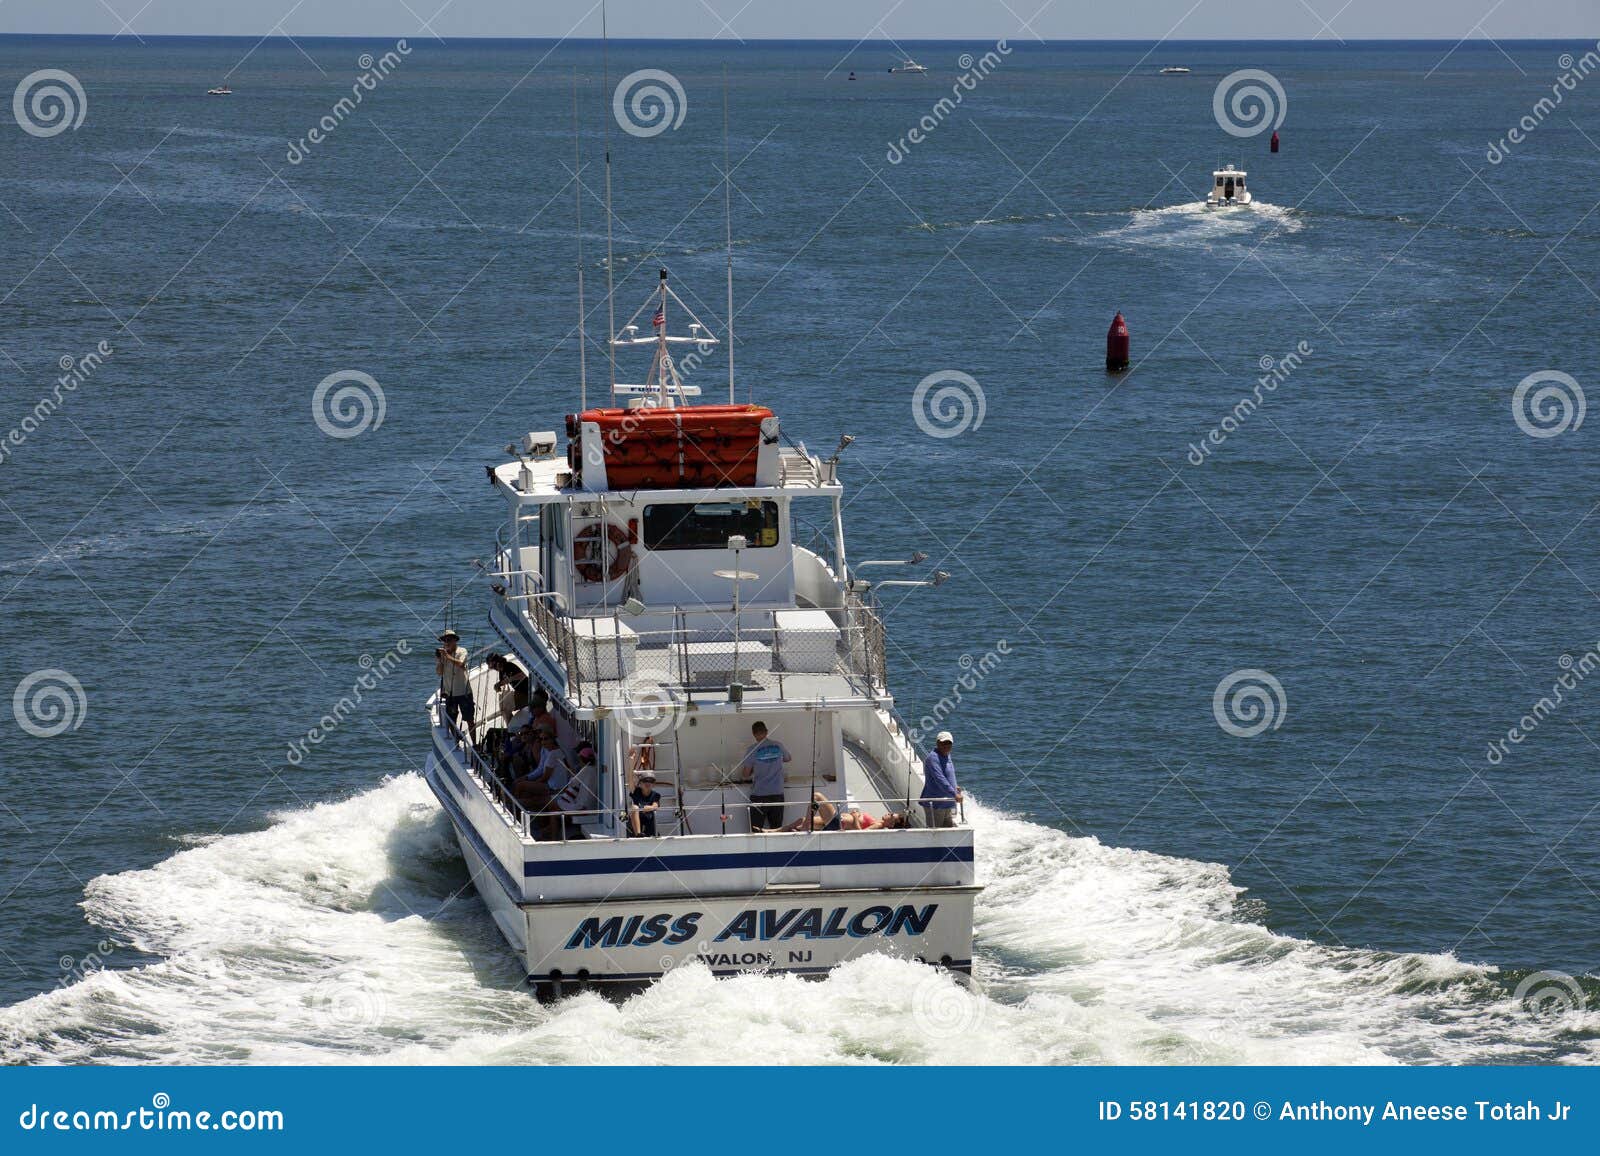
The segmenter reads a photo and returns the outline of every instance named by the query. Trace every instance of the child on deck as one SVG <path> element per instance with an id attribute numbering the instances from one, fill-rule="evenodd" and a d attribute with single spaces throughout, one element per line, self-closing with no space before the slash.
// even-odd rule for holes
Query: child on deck
<path id="1" fill-rule="evenodd" d="M 641 770 L 637 773 L 630 795 L 629 817 L 633 836 L 657 837 L 656 818 L 663 797 L 655 790 L 656 778 L 652 771 Z"/>

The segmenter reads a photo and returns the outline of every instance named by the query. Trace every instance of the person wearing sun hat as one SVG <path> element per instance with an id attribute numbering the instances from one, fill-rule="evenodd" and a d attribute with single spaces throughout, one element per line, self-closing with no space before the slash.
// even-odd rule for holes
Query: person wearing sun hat
<path id="1" fill-rule="evenodd" d="M 937 733 L 934 749 L 927 756 L 924 766 L 924 786 L 920 801 L 927 816 L 929 826 L 937 828 L 955 827 L 955 808 L 963 796 L 957 782 L 951 751 L 953 747 L 953 736 L 948 730 Z"/>
<path id="2" fill-rule="evenodd" d="M 460 718 L 470 734 L 474 726 L 475 708 L 468 675 L 468 653 L 460 644 L 458 633 L 452 628 L 448 628 L 438 637 L 443 645 L 435 650 L 436 668 L 444 701 L 445 718 Z"/>
<path id="3" fill-rule="evenodd" d="M 657 837 L 657 815 L 663 798 L 656 788 L 657 779 L 653 771 L 644 768 L 638 772 L 629 796 L 629 818 L 633 836 Z"/>

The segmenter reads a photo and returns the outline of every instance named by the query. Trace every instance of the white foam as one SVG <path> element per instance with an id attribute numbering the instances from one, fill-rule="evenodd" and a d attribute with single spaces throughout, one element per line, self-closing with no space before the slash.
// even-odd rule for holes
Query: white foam
<path id="1" fill-rule="evenodd" d="M 147 967 L 100 973 L 0 1011 L 0 1059 L 8 1062 L 769 1063 L 775 1055 L 795 1063 L 1056 1063 L 1493 1061 L 1551 1057 L 1564 1034 L 1600 1024 L 1538 1019 L 1516 1005 L 1482 971 L 1447 957 L 1399 956 L 1325 947 L 1275 934 L 1234 916 L 1237 889 L 1219 866 L 1110 847 L 973 806 L 985 884 L 978 913 L 980 994 L 915 964 L 874 956 L 838 969 L 825 983 L 756 975 L 716 981 L 701 965 L 686 966 L 621 1006 L 588 994 L 542 1009 L 523 987 L 518 967 L 467 882 L 448 827 L 418 775 L 404 775 L 353 798 L 283 815 L 267 830 L 211 840 L 143 870 L 96 878 L 83 906 L 111 938 L 163 957 Z"/>
<path id="2" fill-rule="evenodd" d="M 1304 218 L 1295 209 L 1259 201 L 1246 206 L 1217 209 L 1207 208 L 1204 202 L 1191 202 L 1154 209 L 1135 210 L 1124 224 L 1088 238 L 1141 245 L 1158 245 L 1176 247 L 1207 246 L 1231 240 L 1254 244 L 1275 233 L 1290 234 L 1298 232 L 1304 227 Z M 1064 236 L 1056 239 L 1065 241 L 1086 240 L 1081 237 Z"/>

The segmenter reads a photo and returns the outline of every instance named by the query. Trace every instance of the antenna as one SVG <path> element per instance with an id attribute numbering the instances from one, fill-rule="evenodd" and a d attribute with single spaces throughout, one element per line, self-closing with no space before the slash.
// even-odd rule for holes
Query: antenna
<path id="1" fill-rule="evenodd" d="M 725 227 L 727 262 L 727 319 L 726 323 L 729 403 L 735 404 L 734 363 L 734 340 L 733 260 L 731 228 L 731 171 L 729 165 L 729 104 L 727 67 L 724 63 L 723 74 Z"/>
<path id="2" fill-rule="evenodd" d="M 587 409 L 586 394 L 586 329 L 582 235 L 582 201 L 581 156 L 578 111 L 578 74 L 575 66 L 573 72 L 573 130 L 575 163 L 574 168 L 577 254 L 577 280 L 579 304 L 580 402 L 580 412 Z"/>
<path id="3" fill-rule="evenodd" d="M 603 120 L 605 168 L 605 198 L 607 253 L 606 263 L 610 404 L 615 407 L 616 371 L 613 270 L 612 207 L 611 156 L 609 146 L 609 132 L 610 116 Z M 609 89 L 608 44 L 605 1 L 601 0 L 603 91 Z"/>

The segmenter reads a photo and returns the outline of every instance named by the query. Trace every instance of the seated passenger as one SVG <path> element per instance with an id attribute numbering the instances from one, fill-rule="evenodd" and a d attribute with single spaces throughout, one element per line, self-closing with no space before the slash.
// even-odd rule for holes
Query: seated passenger
<path id="1" fill-rule="evenodd" d="M 513 790 L 519 802 L 536 816 L 534 831 L 536 838 L 550 840 L 561 839 L 562 822 L 556 797 L 569 781 L 571 773 L 552 733 L 538 732 L 539 745 L 537 756 L 532 748 L 523 754 L 522 763 L 526 770 L 514 781 Z"/>
<path id="2" fill-rule="evenodd" d="M 641 770 L 637 774 L 630 792 L 629 818 L 632 836 L 657 837 L 656 821 L 662 798 L 656 787 L 656 777 L 651 770 Z"/>
<path id="3" fill-rule="evenodd" d="M 504 776 L 514 778 L 526 773 L 532 769 L 532 765 L 522 766 L 531 757 L 535 764 L 541 748 L 531 722 L 511 729 L 501 751 L 500 768 Z"/>
<path id="4" fill-rule="evenodd" d="M 532 697 L 529 704 L 531 712 L 531 719 L 535 727 L 546 728 L 553 734 L 558 733 L 556 720 L 548 708 L 548 696 L 541 687 Z"/>
<path id="5" fill-rule="evenodd" d="M 561 812 L 566 836 L 570 838 L 586 838 L 586 833 L 575 823 L 578 818 L 593 814 L 598 808 L 598 771 L 595 748 L 586 742 L 577 751 L 578 768 L 569 770 L 564 759 L 555 764 L 549 781 L 555 796 L 555 806 Z M 557 785 L 556 779 L 562 772 L 566 773 Z"/>

